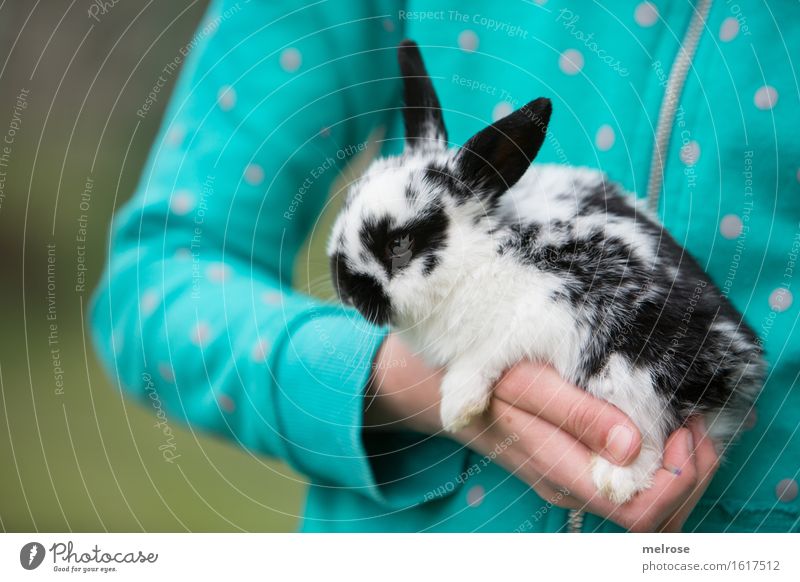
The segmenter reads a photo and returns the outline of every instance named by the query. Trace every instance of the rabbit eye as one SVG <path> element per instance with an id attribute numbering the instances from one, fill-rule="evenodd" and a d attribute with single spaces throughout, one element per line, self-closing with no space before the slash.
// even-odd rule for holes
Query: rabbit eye
<path id="1" fill-rule="evenodd" d="M 403 234 L 405 235 L 395 237 L 386 245 L 385 254 L 387 259 L 392 260 L 393 262 L 402 261 L 405 265 L 409 261 L 413 252 L 414 240 L 409 234 Z"/>

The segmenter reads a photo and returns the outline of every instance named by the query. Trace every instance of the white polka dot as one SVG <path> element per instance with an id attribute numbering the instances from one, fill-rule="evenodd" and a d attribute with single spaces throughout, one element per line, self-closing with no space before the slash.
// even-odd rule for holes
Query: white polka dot
<path id="1" fill-rule="evenodd" d="M 251 358 L 256 362 L 264 362 L 266 359 L 269 352 L 269 345 L 266 339 L 261 338 L 257 341 L 251 352 Z"/>
<path id="2" fill-rule="evenodd" d="M 228 396 L 223 394 L 218 396 L 217 401 L 220 407 L 223 411 L 227 413 L 231 413 L 235 411 L 236 407 L 234 401 Z"/>
<path id="3" fill-rule="evenodd" d="M 323 137 L 328 137 L 331 135 L 331 131 L 329 127 L 325 126 L 320 129 L 320 135 Z"/>
<path id="4" fill-rule="evenodd" d="M 776 496 L 781 502 L 790 502 L 795 500 L 798 496 L 798 492 L 800 488 L 797 481 L 793 479 L 788 478 L 780 481 L 777 485 L 775 490 Z"/>
<path id="5" fill-rule="evenodd" d="M 467 495 L 467 502 L 470 507 L 477 507 L 482 504 L 485 494 L 485 490 L 483 486 L 479 485 L 475 485 L 468 490 Z"/>
<path id="6" fill-rule="evenodd" d="M 719 33 L 720 40 L 724 42 L 728 42 L 734 39 L 739 34 L 739 23 L 736 17 L 729 17 L 724 19 L 721 25 Z"/>
<path id="7" fill-rule="evenodd" d="M 190 338 L 191 342 L 198 346 L 203 347 L 207 342 L 209 338 L 210 334 L 210 329 L 207 323 L 203 322 L 200 322 L 192 328 L 190 334 Z"/>
<path id="8" fill-rule="evenodd" d="M 218 103 L 221 109 L 225 111 L 229 111 L 236 105 L 237 97 L 235 89 L 229 86 L 223 86 L 218 93 Z"/>
<path id="9" fill-rule="evenodd" d="M 634 18 L 637 24 L 643 27 L 649 27 L 656 23 L 659 15 L 657 7 L 651 2 L 642 2 L 635 7 Z"/>
<path id="10" fill-rule="evenodd" d="M 299 50 L 290 47 L 283 51 L 280 56 L 280 65 L 283 70 L 287 72 L 294 72 L 301 66 L 302 60 L 302 56 Z"/>
<path id="11" fill-rule="evenodd" d="M 548 0 L 534 0 L 535 4 L 540 5 L 544 5 L 546 4 Z"/>
<path id="12" fill-rule="evenodd" d="M 700 146 L 696 141 L 692 140 L 682 146 L 680 152 L 680 158 L 685 165 L 690 166 L 696 164 L 700 156 Z"/>
<path id="13" fill-rule="evenodd" d="M 386 32 L 393 32 L 395 28 L 394 22 L 391 19 L 387 18 L 383 20 L 383 27 Z"/>
<path id="14" fill-rule="evenodd" d="M 561 54 L 559 58 L 559 66 L 562 72 L 569 75 L 576 75 L 581 71 L 584 65 L 584 59 L 582 54 L 576 49 L 568 49 Z"/>
<path id="15" fill-rule="evenodd" d="M 256 164 L 250 164 L 245 168 L 244 178 L 247 183 L 254 186 L 259 185 L 263 181 L 264 175 L 264 170 L 260 165 Z"/>
<path id="16" fill-rule="evenodd" d="M 742 220 L 736 215 L 730 214 L 725 216 L 724 216 L 720 223 L 720 232 L 723 237 L 727 239 L 735 239 L 741 234 L 743 227 Z"/>
<path id="17" fill-rule="evenodd" d="M 231 273 L 231 268 L 224 263 L 214 263 L 207 268 L 206 275 L 209 280 L 213 282 L 219 283 L 227 280 Z"/>
<path id="18" fill-rule="evenodd" d="M 513 112 L 513 107 L 510 103 L 506 102 L 499 102 L 493 109 L 492 113 L 492 117 L 493 121 L 497 121 L 505 117 Z"/>
<path id="19" fill-rule="evenodd" d="M 175 378 L 173 368 L 167 363 L 162 363 L 158 365 L 160 375 L 166 382 L 174 382 Z"/>
<path id="20" fill-rule="evenodd" d="M 188 191 L 182 190 L 173 194 L 170 204 L 170 208 L 172 212 L 178 215 L 185 215 L 195 208 L 195 196 Z"/>
<path id="21" fill-rule="evenodd" d="M 154 311 L 157 306 L 159 302 L 159 294 L 154 290 L 148 290 L 142 294 L 140 305 L 141 312 L 143 316 L 150 315 Z"/>
<path id="22" fill-rule="evenodd" d="M 606 124 L 601 126 L 596 133 L 595 140 L 596 147 L 601 151 L 607 151 L 611 149 L 615 142 L 615 133 L 612 127 Z"/>
<path id="23" fill-rule="evenodd" d="M 793 299 L 792 293 L 787 289 L 783 287 L 776 288 L 778 289 L 773 290 L 768 299 L 769 306 L 776 312 L 782 312 L 787 310 L 792 305 Z"/>
<path id="24" fill-rule="evenodd" d="M 796 178 L 799 183 L 800 181 L 800 169 L 799 167 L 796 173 Z"/>
<path id="25" fill-rule="evenodd" d="M 459 34 L 458 39 L 458 44 L 461 49 L 468 52 L 473 52 L 477 49 L 479 42 L 478 36 L 474 31 L 470 30 L 464 30 Z"/>
<path id="26" fill-rule="evenodd" d="M 281 294 L 277 292 L 265 292 L 262 296 L 262 300 L 269 305 L 276 305 L 281 303 Z"/>
<path id="27" fill-rule="evenodd" d="M 175 258 L 181 260 L 189 260 L 192 256 L 190 249 L 183 247 L 176 249 Z"/>
<path id="28" fill-rule="evenodd" d="M 763 110 L 770 110 L 775 106 L 778 100 L 778 92 L 773 86 L 765 85 L 757 90 L 754 97 L 754 102 L 757 108 Z"/>
<path id="29" fill-rule="evenodd" d="M 752 430 L 756 425 L 758 420 L 758 416 L 756 411 L 753 407 L 748 413 L 743 423 L 744 430 Z"/>
<path id="30" fill-rule="evenodd" d="M 182 126 L 178 125 L 173 125 L 168 131 L 165 140 L 167 144 L 171 146 L 175 146 L 179 145 L 182 141 L 185 135 L 185 130 Z"/>

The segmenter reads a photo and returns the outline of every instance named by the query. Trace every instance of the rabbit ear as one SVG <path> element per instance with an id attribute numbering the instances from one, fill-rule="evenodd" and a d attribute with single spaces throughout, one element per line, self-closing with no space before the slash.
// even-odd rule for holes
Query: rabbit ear
<path id="1" fill-rule="evenodd" d="M 404 104 L 403 113 L 406 131 L 406 144 L 409 149 L 418 148 L 447 146 L 447 135 L 443 119 L 440 103 L 424 64 L 417 44 L 409 40 L 403 40 L 400 45 L 398 51 L 398 59 L 401 73 L 403 78 L 404 98 Z"/>
<path id="2" fill-rule="evenodd" d="M 465 185 L 478 195 L 495 198 L 502 194 L 517 182 L 527 170 L 544 142 L 552 109 L 550 99 L 538 98 L 479 132 L 467 141 L 456 156 L 456 166 Z"/>

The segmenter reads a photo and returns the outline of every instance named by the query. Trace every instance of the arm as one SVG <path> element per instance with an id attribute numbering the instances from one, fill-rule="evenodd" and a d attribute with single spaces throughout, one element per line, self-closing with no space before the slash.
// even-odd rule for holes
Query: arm
<path id="1" fill-rule="evenodd" d="M 456 433 L 453 438 L 481 454 L 492 456 L 498 464 L 530 485 L 542 499 L 556 506 L 595 513 L 633 531 L 679 531 L 709 484 L 719 463 L 713 444 L 698 419 L 673 433 L 666 443 L 663 468 L 656 473 L 653 486 L 622 505 L 616 505 L 597 493 L 589 468 L 593 451 L 615 464 L 628 465 L 640 454 L 641 437 L 634 423 L 619 409 L 562 380 L 551 367 L 523 361 L 509 369 L 494 386 L 487 412 Z M 390 336 L 379 351 L 367 419 L 374 430 L 404 425 L 434 435 L 442 430 L 439 412 L 439 386 L 444 373 L 428 368 L 394 336 Z M 407 362 L 402 369 L 389 364 L 398 361 Z M 511 443 L 497 454 L 499 443 Z"/>
<path id="2" fill-rule="evenodd" d="M 325 203 L 332 180 L 346 163 L 347 154 L 390 114 L 397 94 L 395 49 L 403 30 L 388 31 L 383 21 L 397 9 L 392 2 L 318 3 L 306 8 L 292 2 L 216 0 L 205 21 L 218 23 L 214 29 L 202 23 L 135 196 L 113 220 L 108 264 L 92 304 L 91 321 L 99 355 L 120 385 L 140 399 L 149 397 L 143 377 L 150 377 L 169 416 L 226 437 L 252 450 L 282 458 L 319 483 L 350 487 L 389 504 L 404 505 L 417 502 L 435 477 L 422 456 L 406 453 L 407 479 L 385 478 L 367 453 L 383 444 L 363 440 L 363 397 L 375 354 L 386 332 L 369 326 L 353 312 L 321 303 L 291 290 L 291 274 L 296 255 Z M 460 472 L 467 453 L 447 439 L 427 439 L 428 458 L 439 458 L 436 469 Z M 382 487 L 387 479 L 399 484 Z"/>

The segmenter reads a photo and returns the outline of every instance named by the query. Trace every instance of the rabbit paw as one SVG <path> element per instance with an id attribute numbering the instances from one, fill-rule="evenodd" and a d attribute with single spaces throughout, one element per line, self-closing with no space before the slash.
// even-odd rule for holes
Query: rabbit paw
<path id="1" fill-rule="evenodd" d="M 473 379 L 459 377 L 459 375 L 449 374 L 445 377 L 442 386 L 442 395 L 440 411 L 440 416 L 443 428 L 449 432 L 455 432 L 467 426 L 474 417 L 483 413 L 488 406 L 491 389 Z"/>
<path id="2" fill-rule="evenodd" d="M 594 483 L 602 495 L 616 504 L 625 504 L 639 492 L 647 489 L 652 485 L 654 473 L 661 467 L 661 453 L 655 450 L 643 448 L 635 461 L 628 466 L 619 466 L 597 455 L 593 455 L 591 471 Z"/>

